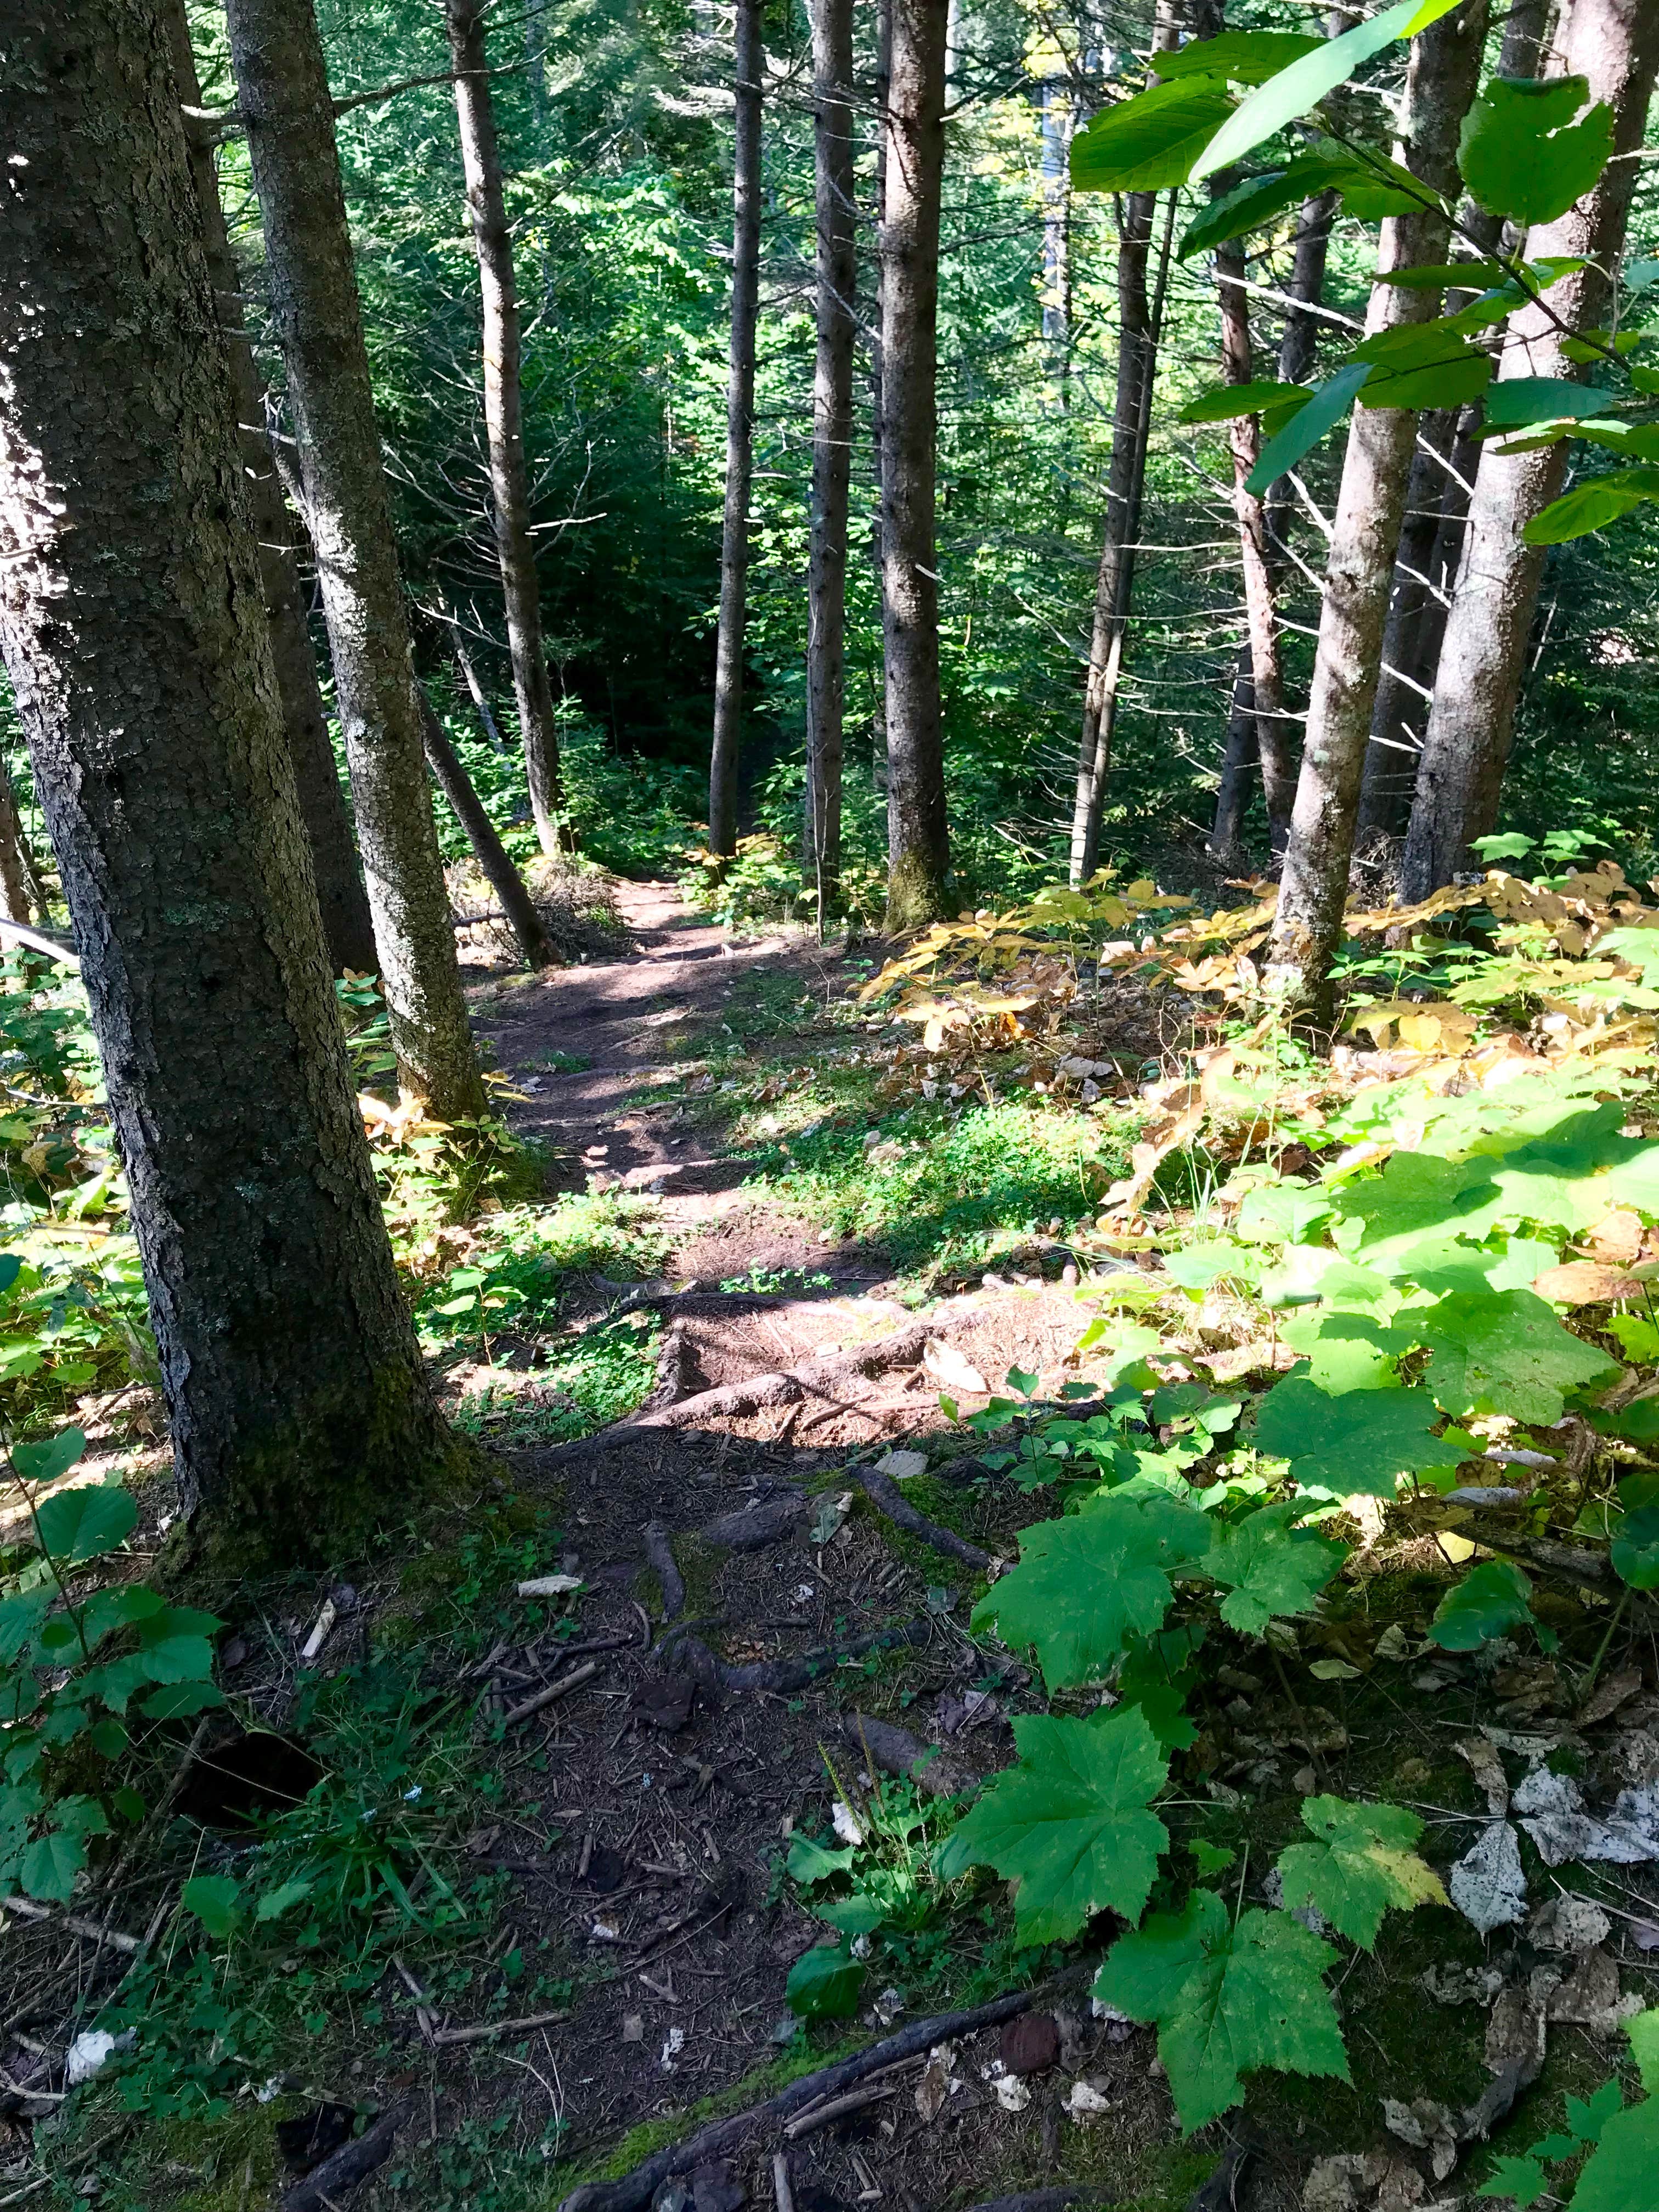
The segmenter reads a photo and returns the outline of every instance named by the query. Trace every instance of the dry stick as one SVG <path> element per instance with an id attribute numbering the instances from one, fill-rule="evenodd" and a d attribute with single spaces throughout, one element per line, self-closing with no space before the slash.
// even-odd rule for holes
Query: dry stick
<path id="1" fill-rule="evenodd" d="M 554 2011 L 539 2014 L 434 2031 L 428 2040 L 436 2046 L 470 2044 L 503 2036 L 524 2035 L 569 2019 L 568 2011 Z"/>
<path id="2" fill-rule="evenodd" d="M 795 2208 L 787 2154 L 781 2151 L 775 2154 L 772 2162 L 772 2173 L 775 2212 L 795 2212 Z"/>
<path id="3" fill-rule="evenodd" d="M 733 2149 L 751 2128 L 784 2121 L 900 2061 L 929 2051 L 934 2044 L 963 2036 L 1018 2017 L 1094 1971 L 1087 1966 L 1075 1968 L 1036 1989 L 1007 1993 L 979 2007 L 920 2021 L 847 2059 L 800 2078 L 769 2099 L 747 2111 L 710 2124 L 678 2143 L 664 2147 L 619 2180 L 580 2185 L 564 2200 L 559 2212 L 641 2212 L 664 2179 Z"/>
<path id="4" fill-rule="evenodd" d="M 58 1925 L 79 1936 L 100 1944 L 107 1944 L 127 1954 L 136 1955 L 143 1947 L 140 1939 L 106 1927 L 76 1915 L 57 1912 L 46 1906 L 18 1895 L 0 1896 L 0 1911 L 10 1911 L 29 1920 Z"/>
<path id="5" fill-rule="evenodd" d="M 533 1715 L 588 1680 L 599 1671 L 599 1661 L 592 1660 L 575 1668 L 569 1674 L 508 1710 L 504 1717 L 504 1724 L 510 1727 Z"/>
<path id="6" fill-rule="evenodd" d="M 954 1559 L 982 1573 L 988 1573 L 994 1564 L 990 1555 L 965 1539 L 929 1519 L 904 1498 L 890 1477 L 872 1466 L 859 1469 L 859 1478 L 866 1496 L 880 1512 L 902 1529 L 923 1540 L 935 1550 Z"/>
<path id="7" fill-rule="evenodd" d="M 896 2085 L 858 2087 L 786 2123 L 782 2131 L 787 2141 L 797 2142 L 848 2115 L 896 2095 Z"/>

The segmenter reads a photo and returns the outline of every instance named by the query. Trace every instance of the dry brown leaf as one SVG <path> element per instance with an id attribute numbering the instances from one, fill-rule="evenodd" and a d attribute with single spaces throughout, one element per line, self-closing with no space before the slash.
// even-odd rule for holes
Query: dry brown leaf
<path id="1" fill-rule="evenodd" d="M 1543 1271 L 1534 1281 L 1533 1287 L 1537 1295 L 1553 1303 L 1572 1307 L 1608 1304 L 1639 1296 L 1644 1287 L 1639 1279 L 1620 1269 L 1592 1261 L 1570 1261 Z"/>
<path id="2" fill-rule="evenodd" d="M 1597 1259 L 1610 1267 L 1630 1267 L 1640 1258 L 1644 1237 L 1644 1225 L 1639 1215 L 1627 1209 L 1613 1209 L 1590 1227 L 1583 1238 Z"/>

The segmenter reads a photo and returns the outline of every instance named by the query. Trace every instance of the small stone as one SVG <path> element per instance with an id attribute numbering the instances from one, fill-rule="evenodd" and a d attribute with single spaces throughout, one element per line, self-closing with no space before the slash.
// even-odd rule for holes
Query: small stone
<path id="1" fill-rule="evenodd" d="M 1053 2066 L 1059 2059 L 1060 2042 L 1059 2027 L 1052 2014 L 1044 2012 L 1022 2014 L 1003 2025 L 1000 2040 L 1000 2057 L 1008 2074 L 1018 2076 L 1037 2075 Z"/>
<path id="2" fill-rule="evenodd" d="M 623 2015 L 621 2029 L 621 2039 L 625 2043 L 642 2044 L 644 2039 L 644 2023 L 642 2015 L 636 2014 Z"/>
<path id="3" fill-rule="evenodd" d="M 695 2212 L 735 2212 L 744 2203 L 747 2191 L 735 2161 L 716 2159 L 693 2169 L 691 2179 Z"/>

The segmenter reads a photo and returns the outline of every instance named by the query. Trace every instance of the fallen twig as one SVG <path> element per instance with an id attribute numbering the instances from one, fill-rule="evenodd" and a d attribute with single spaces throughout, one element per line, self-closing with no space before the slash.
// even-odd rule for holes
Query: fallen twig
<path id="1" fill-rule="evenodd" d="M 507 2036 L 526 2034 L 568 2019 L 568 2011 L 556 2011 L 470 2026 L 434 2030 L 428 2039 L 434 2046 L 464 2045 Z"/>
<path id="2" fill-rule="evenodd" d="M 599 1662 L 590 1660 L 553 1683 L 508 1710 L 504 1717 L 504 1726 L 513 1726 L 532 1716 L 585 1683 L 599 1671 Z"/>
<path id="3" fill-rule="evenodd" d="M 772 2097 L 743 2112 L 709 2124 L 678 2142 L 664 2147 L 617 2181 L 582 2185 L 565 2198 L 559 2212 L 641 2212 L 666 2179 L 732 2150 L 754 2129 L 786 2121 L 902 2059 L 929 2051 L 934 2045 L 999 2025 L 1034 2008 L 1095 1970 L 1081 1965 L 1041 1988 L 1007 1993 L 980 2007 L 921 2020 L 845 2060 L 799 2079 Z"/>
<path id="4" fill-rule="evenodd" d="M 933 1547 L 981 1573 L 988 1573 L 994 1564 L 990 1555 L 967 1540 L 929 1519 L 904 1498 L 892 1479 L 872 1465 L 858 1470 L 860 1484 L 873 1506 L 894 1523 Z"/>
<path id="5" fill-rule="evenodd" d="M 896 2085 L 886 2084 L 854 2088 L 786 2122 L 782 2131 L 786 2140 L 795 2142 L 848 2115 L 889 2099 L 896 2094 Z"/>
<path id="6" fill-rule="evenodd" d="M 14 1895 L 0 1897 L 0 1911 L 9 1911 L 27 1919 L 58 1925 L 83 1938 L 101 1944 L 107 1944 L 128 1954 L 137 1954 L 143 1947 L 140 1939 L 73 1914 L 61 1913 L 30 1899 Z"/>
<path id="7" fill-rule="evenodd" d="M 391 2153 L 398 2128 L 401 2124 L 405 2108 L 400 2106 L 385 2114 L 361 2136 L 342 2146 L 288 2190 L 281 2200 L 281 2212 L 328 2212 L 329 2207 L 386 2161 Z"/>

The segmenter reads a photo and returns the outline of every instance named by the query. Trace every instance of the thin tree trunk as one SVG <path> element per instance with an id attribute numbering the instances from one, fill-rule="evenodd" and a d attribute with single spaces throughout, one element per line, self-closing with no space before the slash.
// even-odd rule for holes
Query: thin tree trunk
<path id="1" fill-rule="evenodd" d="M 33 919 L 25 864 L 27 842 L 10 779 L 3 763 L 0 762 L 0 898 L 3 899 L 6 919 L 24 924 Z M 43 905 L 40 919 L 46 919 Z"/>
<path id="2" fill-rule="evenodd" d="M 301 808 L 309 834 L 325 934 L 333 966 L 368 974 L 378 966 L 373 925 L 320 690 L 299 573 L 304 537 L 290 516 L 266 434 L 264 391 L 243 325 L 242 281 L 226 229 L 211 146 L 200 137 L 188 140 L 190 165 L 230 370 L 230 385 L 256 537 L 275 667 Z M 200 107 L 201 94 L 184 0 L 164 0 L 164 23 L 173 47 L 179 100 L 187 107 Z"/>
<path id="3" fill-rule="evenodd" d="M 1467 864 L 1471 842 L 1493 829 L 1545 560 L 1544 550 L 1524 544 L 1521 532 L 1561 492 L 1568 446 L 1505 457 L 1489 444 L 1481 452 L 1454 599 L 1441 651 L 1402 869 L 1402 890 L 1408 898 L 1425 896 Z M 1592 329 L 1607 319 L 1609 271 L 1620 255 L 1638 165 L 1629 155 L 1641 145 L 1659 63 L 1659 13 L 1648 0 L 1571 0 L 1556 45 L 1563 73 L 1588 78 L 1591 100 L 1605 100 L 1614 112 L 1614 157 L 1591 193 L 1556 222 L 1534 227 L 1526 240 L 1527 257 L 1583 256 L 1587 266 L 1550 289 L 1551 307 L 1570 330 Z M 1583 377 L 1584 368 L 1569 359 L 1557 325 L 1537 310 L 1524 310 L 1513 319 L 1498 376 Z"/>
<path id="4" fill-rule="evenodd" d="M 501 579 L 515 699 L 533 817 L 543 852 L 550 856 L 559 850 L 562 795 L 554 702 L 544 647 L 538 584 L 530 529 L 530 501 L 522 426 L 520 328 L 511 237 L 505 210 L 501 168 L 489 76 L 483 0 L 445 0 L 469 214 L 480 275 L 484 409 L 489 470 L 491 516 Z"/>
<path id="5" fill-rule="evenodd" d="M 1253 773 L 1258 763 L 1258 722 L 1254 699 L 1251 646 L 1248 639 L 1237 657 L 1226 738 L 1218 788 L 1216 808 L 1206 850 L 1216 858 L 1231 861 L 1242 854 L 1243 822 L 1248 810 Z"/>
<path id="6" fill-rule="evenodd" d="M 1070 362 L 1071 303 L 1070 240 L 1071 201 L 1069 152 L 1074 124 L 1073 93 L 1068 79 L 1049 77 L 1041 86 L 1040 161 L 1043 209 L 1041 319 L 1048 374 L 1055 386 L 1060 405 L 1066 404 Z"/>
<path id="7" fill-rule="evenodd" d="M 735 0 L 734 226 L 726 472 L 714 707 L 709 785 L 709 851 L 719 859 L 736 853 L 738 781 L 742 732 L 750 504 L 752 472 L 762 181 L 762 124 L 763 58 L 761 0 Z"/>
<path id="8" fill-rule="evenodd" d="M 872 471 L 876 493 L 869 550 L 878 592 L 882 589 L 884 480 L 883 457 L 884 384 L 882 344 L 885 292 L 884 263 L 880 243 L 885 219 L 889 100 L 890 77 L 892 0 L 876 0 L 874 97 L 876 131 L 873 222 L 876 234 L 874 314 L 870 347 L 870 393 Z M 884 654 L 878 676 L 872 726 L 872 787 L 884 804 L 888 787 Z"/>
<path id="9" fill-rule="evenodd" d="M 1358 828 L 1397 835 L 1407 827 L 1419 754 L 1468 507 L 1469 490 L 1478 465 L 1483 407 L 1475 400 L 1460 409 L 1425 415 L 1413 465 L 1361 796 Z M 1553 0 L 1515 0 L 1505 25 L 1496 74 L 1509 80 L 1534 78 Z M 1459 211 L 1464 234 L 1461 250 L 1489 254 L 1499 247 L 1504 221 L 1467 198 Z M 1474 296 L 1468 291 L 1448 291 L 1445 309 L 1451 313 Z M 1494 331 L 1490 348 L 1496 357 L 1502 338 Z"/>
<path id="10" fill-rule="evenodd" d="M 11 152 L 0 248 L 0 629 L 74 923 L 144 1270 L 182 1507 L 229 1565 L 337 1557 L 451 1457 L 394 1269 L 344 1052 L 274 672 L 240 455 L 225 398 L 229 375 L 190 175 L 169 43 L 152 0 L 14 0 L 0 56 L 0 94 Z"/>
<path id="11" fill-rule="evenodd" d="M 489 744 L 498 753 L 506 754 L 511 750 L 500 728 L 475 662 L 465 646 L 458 620 L 452 615 L 447 617 L 454 657 Z"/>
<path id="12" fill-rule="evenodd" d="M 853 109 L 853 0 L 814 0 L 812 20 L 814 83 L 817 330 L 808 588 L 806 860 L 816 889 L 820 930 L 838 896 L 844 738 L 845 603 L 853 408 L 856 263 Z"/>
<path id="13" fill-rule="evenodd" d="M 883 271 L 883 566 L 889 835 L 888 928 L 896 931 L 919 927 L 944 914 L 949 855 L 944 773 L 938 624 L 939 595 L 935 535 L 937 335 L 939 235 L 943 167 L 946 0 L 892 0 L 884 204 L 881 234 Z"/>
<path id="14" fill-rule="evenodd" d="M 1074 888 L 1092 875 L 1097 864 L 1101 823 L 1134 566 L 1133 545 L 1138 533 L 1137 486 L 1144 473 L 1156 347 L 1147 280 L 1157 194 L 1139 191 L 1119 200 L 1116 274 L 1119 324 L 1113 434 L 1079 741 L 1071 839 L 1069 878 Z M 1173 0 L 1159 0 L 1153 35 L 1153 58 L 1179 44 L 1180 18 Z"/>
<path id="15" fill-rule="evenodd" d="M 494 890 L 526 963 L 533 969 L 560 964 L 532 897 L 422 688 L 419 693 L 425 754 L 429 768 L 472 848 L 481 869 Z"/>
<path id="16" fill-rule="evenodd" d="M 310 0 L 228 0 L 228 34 L 264 228 L 272 315 L 286 362 L 308 526 L 316 552 L 382 981 L 402 1080 L 441 1121 L 480 1116 L 487 1105 L 462 992 L 422 753 L 407 621 L 380 446 L 322 50 Z"/>
<path id="17" fill-rule="evenodd" d="M 1323 1028 L 1330 1017 L 1329 964 L 1340 939 L 1359 794 L 1392 577 L 1418 422 L 1413 410 L 1360 407 L 1351 427 L 1329 553 L 1306 734 L 1273 940 L 1271 967 L 1275 985 Z M 1486 0 L 1466 0 L 1465 6 L 1434 24 L 1413 42 L 1401 146 L 1395 155 L 1442 194 L 1456 190 L 1459 129 L 1474 95 L 1486 27 Z M 1444 260 L 1449 225 L 1436 212 L 1391 217 L 1383 226 L 1378 264 L 1383 271 Z M 1438 309 L 1437 293 L 1382 283 L 1372 287 L 1369 331 L 1430 319 Z"/>

